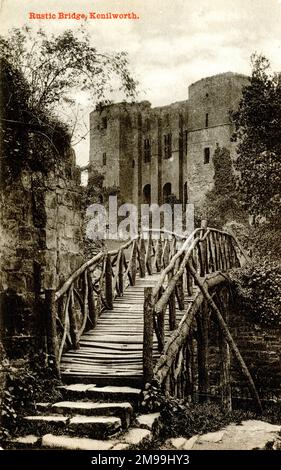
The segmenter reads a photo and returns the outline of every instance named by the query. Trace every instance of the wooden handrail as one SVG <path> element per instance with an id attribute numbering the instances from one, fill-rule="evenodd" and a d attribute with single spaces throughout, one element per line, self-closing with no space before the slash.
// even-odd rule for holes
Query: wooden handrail
<path id="1" fill-rule="evenodd" d="M 116 249 L 99 253 L 76 269 L 56 292 L 52 291 L 52 295 L 46 294 L 46 304 L 47 310 L 53 316 L 52 327 L 49 332 L 50 338 L 48 349 L 51 357 L 56 357 L 56 370 L 59 370 L 59 364 L 63 353 L 67 348 L 79 349 L 79 341 L 84 332 L 91 328 L 95 328 L 99 316 L 104 309 L 112 309 L 114 297 L 122 295 L 127 286 L 135 284 L 137 270 L 143 278 L 146 272 L 152 273 L 152 264 L 160 271 L 165 264 L 169 263 L 175 249 L 176 234 L 172 234 L 172 241 L 167 242 L 172 245 L 165 253 L 165 262 L 161 237 L 155 245 L 150 232 L 149 240 L 145 241 L 143 235 L 139 235 L 126 242 Z M 162 230 L 162 234 L 166 231 Z"/>
<path id="2" fill-rule="evenodd" d="M 204 224 L 200 229 L 196 229 L 185 242 L 182 247 L 171 259 L 162 272 L 157 284 L 152 291 L 145 291 L 144 323 L 147 327 L 144 331 L 144 383 L 155 379 L 169 393 L 173 390 L 180 398 L 182 393 L 182 384 L 186 379 L 188 354 L 187 350 L 189 342 L 192 337 L 192 326 L 195 318 L 199 329 L 197 336 L 198 348 L 198 362 L 200 359 L 199 390 L 206 395 L 208 390 L 208 319 L 206 315 L 209 306 L 216 316 L 222 336 L 220 342 L 221 352 L 222 400 L 227 409 L 231 409 L 230 366 L 230 358 L 227 347 L 231 348 L 243 373 L 248 381 L 249 388 L 259 410 L 261 410 L 260 400 L 250 373 L 230 333 L 226 323 L 219 309 L 208 292 L 210 288 L 226 284 L 227 277 L 224 273 L 230 269 L 236 267 L 249 260 L 247 254 L 233 235 L 221 230 L 209 228 Z M 184 288 L 189 296 L 193 294 L 192 284 L 199 289 L 178 326 L 175 323 L 175 298 L 181 311 L 185 308 L 182 289 Z M 153 369 L 153 350 L 151 343 L 151 328 L 154 329 L 158 342 L 158 347 L 161 354 Z M 175 329 L 171 336 L 165 341 L 164 315 L 169 303 L 169 324 L 171 330 Z M 239 251 L 243 259 L 238 256 Z"/>

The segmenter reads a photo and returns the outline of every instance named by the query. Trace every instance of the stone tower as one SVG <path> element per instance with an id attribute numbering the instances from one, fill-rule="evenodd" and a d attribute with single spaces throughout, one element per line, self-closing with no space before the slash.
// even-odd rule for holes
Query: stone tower
<path id="1" fill-rule="evenodd" d="M 108 188 L 119 188 L 120 203 L 129 202 L 139 205 L 144 202 L 163 203 L 170 194 L 174 194 L 179 201 L 197 204 L 201 201 L 205 193 L 212 188 L 214 172 L 212 158 L 217 145 L 228 148 L 235 159 L 235 145 L 230 141 L 234 130 L 230 118 L 230 112 L 236 110 L 242 95 L 242 89 L 248 82 L 248 78 L 243 75 L 228 72 L 199 80 L 190 86 L 187 100 L 160 107 L 152 108 L 148 101 L 132 104 L 120 103 L 107 106 L 101 111 L 93 111 L 90 115 L 90 167 L 104 174 L 104 186 Z"/>

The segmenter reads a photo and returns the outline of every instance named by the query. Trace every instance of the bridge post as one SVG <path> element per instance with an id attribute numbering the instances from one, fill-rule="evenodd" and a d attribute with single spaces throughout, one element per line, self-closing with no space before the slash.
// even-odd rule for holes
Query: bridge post
<path id="1" fill-rule="evenodd" d="M 167 267 L 169 263 L 170 253 L 170 246 L 168 238 L 167 240 L 166 238 L 163 250 L 163 257 L 162 255 L 163 263 L 163 268 L 165 268 Z"/>
<path id="2" fill-rule="evenodd" d="M 152 238 L 151 233 L 149 233 L 148 240 L 148 242 L 146 254 L 146 266 L 148 274 L 151 275 L 152 273 L 152 262 L 151 258 L 152 252 Z"/>
<path id="3" fill-rule="evenodd" d="M 112 278 L 112 268 L 110 255 L 107 254 L 106 257 L 105 276 L 105 288 L 106 302 L 109 310 L 113 310 L 113 297 Z"/>
<path id="4" fill-rule="evenodd" d="M 58 359 L 59 353 L 59 348 L 58 341 L 56 320 L 55 301 L 55 289 L 45 289 L 45 305 L 46 323 L 47 349 L 48 350 L 49 362 L 51 362 L 56 376 L 60 377 L 60 371 Z"/>
<path id="5" fill-rule="evenodd" d="M 157 272 L 160 272 L 162 268 L 162 261 L 163 249 L 161 237 L 161 233 L 158 242 L 156 257 L 156 266 Z"/>
<path id="6" fill-rule="evenodd" d="M 140 243 L 140 252 L 139 261 L 140 273 L 140 277 L 143 278 L 145 277 L 146 269 L 145 263 L 146 253 L 145 242 L 143 238 L 141 238 Z"/>
<path id="7" fill-rule="evenodd" d="M 204 301 L 201 310 L 201 315 L 196 318 L 197 322 L 198 332 L 198 382 L 199 402 L 203 402 L 208 401 L 209 385 L 209 367 L 208 369 L 209 357 L 208 351 L 209 343 L 209 321 L 208 314 L 209 316 L 208 305 L 206 301 Z"/>
<path id="8" fill-rule="evenodd" d="M 88 301 L 89 317 L 90 321 L 91 321 L 94 328 L 96 327 L 98 317 L 96 308 L 95 303 L 94 297 L 94 293 L 91 275 L 89 268 L 87 271 L 88 287 Z"/>
<path id="9" fill-rule="evenodd" d="M 135 285 L 136 281 L 137 267 L 137 243 L 135 240 L 133 243 L 132 254 L 131 269 L 131 273 L 132 285 Z"/>
<path id="10" fill-rule="evenodd" d="M 117 267 L 118 271 L 118 280 L 119 294 L 122 295 L 123 295 L 124 291 L 124 279 L 123 275 L 124 257 L 124 253 L 122 248 L 121 247 L 120 252 L 119 266 Z"/>
<path id="11" fill-rule="evenodd" d="M 178 281 L 176 287 L 176 297 L 178 302 L 178 306 L 180 310 L 184 310 L 185 307 L 184 302 L 184 276 L 182 275 Z M 180 266 L 184 258 L 184 255 L 181 255 L 179 263 Z"/>
<path id="12" fill-rule="evenodd" d="M 203 277 L 210 271 L 208 271 L 207 252 L 207 241 L 205 240 L 198 245 L 198 250 L 200 266 L 200 276 Z M 205 234 L 207 229 L 207 220 L 202 220 L 201 223 L 201 236 L 202 238 Z"/>
<path id="13" fill-rule="evenodd" d="M 170 331 L 174 330 L 176 327 L 176 295 L 175 290 L 176 292 L 176 286 L 169 298 L 168 304 L 169 308 L 169 327 Z M 172 269 L 168 275 L 168 280 L 172 279 L 174 275 L 174 269 Z"/>
<path id="14" fill-rule="evenodd" d="M 143 347 L 143 372 L 144 384 L 151 383 L 153 376 L 153 330 L 154 332 L 153 323 L 153 304 L 152 295 L 153 287 L 144 287 L 144 312 Z"/>

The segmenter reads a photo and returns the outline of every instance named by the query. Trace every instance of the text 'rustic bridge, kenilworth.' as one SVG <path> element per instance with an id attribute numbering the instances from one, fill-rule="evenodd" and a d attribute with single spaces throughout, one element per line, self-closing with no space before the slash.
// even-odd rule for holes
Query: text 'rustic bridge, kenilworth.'
<path id="1" fill-rule="evenodd" d="M 224 408 L 230 411 L 232 402 L 231 379 L 231 357 L 235 361 L 247 382 L 249 392 L 260 409 L 260 400 L 250 373 L 234 341 L 227 324 L 228 309 L 230 294 L 228 271 L 247 262 L 247 256 L 235 238 L 227 233 L 203 225 L 186 239 L 164 231 L 159 231 L 157 240 L 151 231 L 141 235 L 115 250 L 100 253 L 84 264 L 56 291 L 46 290 L 46 325 L 48 353 L 58 375 L 67 383 L 85 382 L 100 385 L 128 385 L 141 388 L 156 382 L 167 395 L 180 398 L 206 400 L 210 395 L 209 328 L 216 329 L 219 356 L 219 363 L 216 368 L 219 375 L 219 390 Z"/>

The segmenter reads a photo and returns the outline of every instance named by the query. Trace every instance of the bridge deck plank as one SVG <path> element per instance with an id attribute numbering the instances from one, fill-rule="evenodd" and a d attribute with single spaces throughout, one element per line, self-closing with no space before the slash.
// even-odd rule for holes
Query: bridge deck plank
<path id="1" fill-rule="evenodd" d="M 142 354 L 143 332 L 143 312 L 144 288 L 148 286 L 155 286 L 159 278 L 159 272 L 143 279 L 137 278 L 135 286 L 129 286 L 125 291 L 123 296 L 116 299 L 113 305 L 113 310 L 105 310 L 99 318 L 96 328 L 85 333 L 80 340 L 80 349 L 76 350 L 71 350 L 62 355 L 61 368 L 62 375 L 67 381 L 85 377 L 94 381 L 107 378 L 111 382 L 117 378 L 127 378 L 138 380 L 142 377 Z M 157 348 L 157 340 L 154 336 L 154 345 L 155 357 L 158 357 Z M 177 321 L 181 319 L 183 312 L 177 310 Z M 168 328 L 168 315 L 166 315 L 166 331 Z"/>

